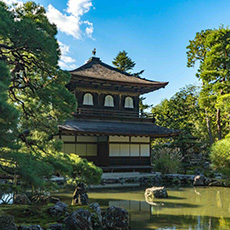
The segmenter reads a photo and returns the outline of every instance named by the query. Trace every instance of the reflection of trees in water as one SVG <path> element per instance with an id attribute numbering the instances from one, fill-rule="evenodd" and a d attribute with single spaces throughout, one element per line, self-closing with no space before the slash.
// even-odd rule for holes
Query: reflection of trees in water
<path id="1" fill-rule="evenodd" d="M 146 202 L 141 201 L 121 200 L 114 200 L 108 202 L 108 206 L 115 206 L 123 208 L 129 211 L 129 215 L 131 223 L 135 223 L 132 229 L 140 229 L 140 226 L 141 225 L 144 229 L 151 229 L 147 227 L 149 226 L 154 227 L 159 230 L 163 228 L 163 229 L 167 228 L 169 230 L 173 230 L 180 229 L 184 226 L 184 229 L 205 230 L 215 230 L 213 229 L 225 230 L 230 229 L 230 219 L 228 220 L 222 217 L 220 218 L 206 216 L 178 215 L 165 215 L 160 213 L 164 207 L 169 207 L 174 208 L 175 204 L 168 202 L 154 202 L 154 205 L 150 205 Z M 179 205 L 184 206 L 191 206 L 192 209 L 192 204 L 188 204 L 184 203 Z M 178 203 L 176 206 L 178 209 Z M 140 225 L 135 224 L 139 223 Z M 196 207 L 196 205 L 193 206 Z"/>
<path id="2" fill-rule="evenodd" d="M 168 188 L 169 196 L 167 199 L 153 199 L 152 201 L 155 205 L 151 205 L 144 201 L 144 192 L 145 188 L 136 191 L 130 190 L 114 190 L 113 192 L 109 191 L 109 193 L 98 192 L 99 196 L 94 194 L 93 200 L 91 197 L 91 202 L 97 202 L 105 208 L 113 205 L 128 209 L 130 216 L 132 230 L 157 229 L 166 229 L 170 230 L 175 229 L 208 230 L 230 230 L 230 188 L 212 187 L 207 188 L 201 187 L 197 187 L 193 188 Z"/>

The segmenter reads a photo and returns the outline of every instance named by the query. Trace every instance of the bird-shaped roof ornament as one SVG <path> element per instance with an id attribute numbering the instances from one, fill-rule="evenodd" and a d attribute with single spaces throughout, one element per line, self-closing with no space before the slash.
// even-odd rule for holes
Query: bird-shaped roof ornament
<path id="1" fill-rule="evenodd" d="M 96 53 L 96 48 L 94 48 L 92 52 L 92 53 L 95 57 Z"/>

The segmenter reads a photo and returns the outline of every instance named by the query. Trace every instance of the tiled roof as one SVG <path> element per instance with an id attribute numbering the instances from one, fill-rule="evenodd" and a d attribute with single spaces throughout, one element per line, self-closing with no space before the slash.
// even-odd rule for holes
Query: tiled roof
<path id="1" fill-rule="evenodd" d="M 139 85 L 148 86 L 146 85 L 152 86 L 150 85 L 160 88 L 165 86 L 169 83 L 167 82 L 163 82 L 153 81 L 138 77 L 132 75 L 123 71 L 117 69 L 111 66 L 104 63 L 98 58 L 92 57 L 87 63 L 76 69 L 69 72 L 71 72 L 73 79 L 75 75 L 80 76 L 82 76 L 88 78 L 92 78 L 100 80 L 112 81 L 119 82 L 134 83 Z"/>
<path id="2" fill-rule="evenodd" d="M 130 122 L 112 121 L 90 120 L 85 120 L 77 119 L 75 120 L 71 120 L 67 121 L 64 125 L 59 125 L 60 130 L 73 132 L 81 134 L 92 134 L 117 135 L 140 136 L 141 136 L 164 137 L 177 135 L 182 131 L 178 130 L 175 130 L 162 127 L 158 126 L 153 123 L 147 122 Z"/>

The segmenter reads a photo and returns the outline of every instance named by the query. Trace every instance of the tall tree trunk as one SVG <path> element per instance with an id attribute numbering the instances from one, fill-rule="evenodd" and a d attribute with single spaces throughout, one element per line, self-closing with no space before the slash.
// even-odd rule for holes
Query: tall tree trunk
<path id="1" fill-rule="evenodd" d="M 210 143 L 211 144 L 213 144 L 214 141 L 213 140 L 212 130 L 211 125 L 210 119 L 208 115 L 206 108 L 205 111 L 206 124 L 208 132 Z"/>
<path id="2" fill-rule="evenodd" d="M 223 139 L 222 138 L 221 121 L 220 114 L 220 110 L 218 107 L 216 115 L 217 125 L 218 139 L 219 140 Z"/>

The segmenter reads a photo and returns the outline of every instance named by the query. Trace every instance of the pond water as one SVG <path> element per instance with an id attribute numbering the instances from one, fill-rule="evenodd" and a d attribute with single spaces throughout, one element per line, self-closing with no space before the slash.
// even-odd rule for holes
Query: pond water
<path id="1" fill-rule="evenodd" d="M 154 199 L 155 205 L 150 205 L 145 201 L 144 194 L 145 188 L 141 187 L 142 188 L 130 189 L 132 188 L 115 189 L 91 190 L 88 194 L 91 202 L 98 202 L 102 208 L 106 208 L 109 206 L 116 206 L 124 208 L 129 212 L 131 225 L 131 229 L 136 230 L 152 229 L 163 230 L 187 229 L 192 230 L 225 230 L 230 229 L 230 188 L 213 187 L 207 188 L 202 187 L 190 188 L 192 187 L 170 188 L 166 187 L 169 197 L 166 199 Z"/>

